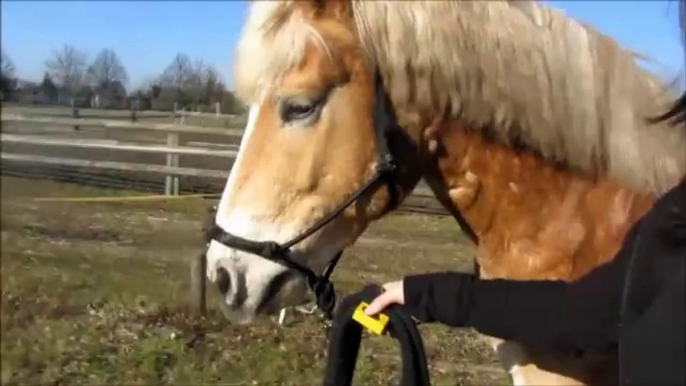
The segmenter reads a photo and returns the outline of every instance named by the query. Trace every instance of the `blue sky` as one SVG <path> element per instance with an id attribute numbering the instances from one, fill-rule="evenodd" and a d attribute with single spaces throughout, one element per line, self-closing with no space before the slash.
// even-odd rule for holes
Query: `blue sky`
<path id="1" fill-rule="evenodd" d="M 44 63 L 53 51 L 65 44 L 73 45 L 87 54 L 90 62 L 102 48 L 111 48 L 117 52 L 129 73 L 129 87 L 134 89 L 164 70 L 178 52 L 185 52 L 193 59 L 201 59 L 215 67 L 230 85 L 230 67 L 232 54 L 248 4 L 241 1 L 59 1 L 11 1 L 3 0 L 1 4 L 1 46 L 15 64 L 20 77 L 31 80 L 41 79 L 44 69 Z M 665 66 L 659 71 L 670 80 L 684 69 L 684 55 L 680 41 L 677 3 L 657 0 L 643 1 L 572 1 L 548 0 L 549 4 L 564 11 L 573 17 L 585 21 L 606 34 L 618 39 L 622 45 L 650 56 Z"/>

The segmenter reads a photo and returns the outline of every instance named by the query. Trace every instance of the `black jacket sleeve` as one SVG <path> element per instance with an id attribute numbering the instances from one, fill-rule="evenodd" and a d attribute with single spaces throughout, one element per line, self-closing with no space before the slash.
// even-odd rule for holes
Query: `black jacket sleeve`
<path id="1" fill-rule="evenodd" d="M 415 275 L 404 277 L 405 306 L 417 319 L 428 322 L 438 322 L 457 327 L 471 327 L 484 334 L 505 339 L 512 339 L 530 344 L 567 349 L 605 348 L 616 344 L 618 337 L 619 310 L 625 270 L 631 249 L 627 242 L 611 262 L 597 268 L 575 282 L 553 281 L 519 281 L 499 279 L 481 280 L 470 274 L 454 272 Z M 631 228 L 630 233 L 637 231 L 640 221 Z M 633 236 L 625 240 L 634 240 Z"/>

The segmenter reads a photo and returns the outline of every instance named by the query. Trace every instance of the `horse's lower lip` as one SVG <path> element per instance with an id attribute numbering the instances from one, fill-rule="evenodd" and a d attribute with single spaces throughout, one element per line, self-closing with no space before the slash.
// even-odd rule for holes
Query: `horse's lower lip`
<path id="1" fill-rule="evenodd" d="M 254 319 L 255 314 L 249 313 L 238 312 L 222 301 L 219 305 L 220 310 L 224 316 L 224 318 L 232 324 L 241 325 L 246 325 L 251 323 Z"/>
<path id="2" fill-rule="evenodd" d="M 305 303 L 308 301 L 307 296 L 303 297 L 300 286 L 305 283 L 305 277 L 298 272 L 293 270 L 288 270 L 280 274 L 274 278 L 265 292 L 261 302 L 257 308 L 258 313 L 272 314 L 278 312 L 283 308 L 292 306 L 297 303 Z M 292 288 L 290 284 L 294 285 Z"/>

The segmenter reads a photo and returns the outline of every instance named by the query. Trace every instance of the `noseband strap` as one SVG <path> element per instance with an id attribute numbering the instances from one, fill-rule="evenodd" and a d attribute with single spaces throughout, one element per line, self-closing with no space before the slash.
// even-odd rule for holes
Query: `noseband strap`
<path id="1" fill-rule="evenodd" d="M 296 270 L 306 276 L 310 288 L 316 296 L 318 308 L 322 311 L 327 319 L 331 320 L 336 301 L 334 288 L 329 279 L 342 254 L 342 249 L 329 261 L 322 274 L 318 274 L 308 267 L 296 261 L 291 248 L 316 232 L 332 221 L 342 212 L 368 191 L 381 183 L 387 185 L 389 196 L 388 209 L 394 209 L 398 204 L 399 199 L 394 179 L 396 164 L 388 143 L 389 133 L 398 128 L 390 101 L 385 91 L 380 73 L 377 68 L 374 75 L 375 97 L 372 110 L 372 117 L 378 149 L 378 157 L 375 174 L 329 214 L 315 223 L 305 231 L 287 242 L 281 244 L 274 241 L 257 241 L 245 239 L 227 232 L 214 222 L 207 230 L 205 234 L 207 244 L 213 240 L 228 247 L 259 256 Z"/>

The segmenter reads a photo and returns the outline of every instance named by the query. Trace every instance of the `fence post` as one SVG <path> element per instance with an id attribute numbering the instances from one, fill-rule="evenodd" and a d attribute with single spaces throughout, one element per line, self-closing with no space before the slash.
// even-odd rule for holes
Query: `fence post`
<path id="1" fill-rule="evenodd" d="M 221 114 L 221 109 L 220 102 L 215 102 L 215 112 L 217 117 L 219 117 Z"/>
<path id="2" fill-rule="evenodd" d="M 165 178 L 165 195 L 179 195 L 179 177 L 174 174 L 168 174 Z M 179 137 L 178 133 L 169 131 L 167 135 L 167 146 L 172 147 L 177 147 L 179 143 Z M 179 167 L 179 155 L 175 154 L 167 153 L 166 158 L 166 166 L 171 167 Z"/>
<path id="3" fill-rule="evenodd" d="M 79 112 L 77 108 L 75 107 L 75 103 L 74 98 L 71 98 L 70 103 L 72 110 L 72 117 L 75 118 L 79 118 Z M 81 130 L 80 129 L 79 125 L 75 125 L 74 128 L 77 131 Z"/>
<path id="4" fill-rule="evenodd" d="M 180 187 L 180 183 L 178 174 L 173 177 L 173 193 L 176 197 L 177 196 L 179 195 Z M 173 166 L 178 167 L 179 165 L 179 154 L 174 154 L 173 156 L 172 154 L 173 160 Z M 175 133 L 176 143 L 177 146 L 178 144 L 178 134 Z"/>
<path id="5" fill-rule="evenodd" d="M 191 274 L 190 281 L 190 302 L 193 312 L 200 316 L 204 316 L 207 312 L 206 305 L 206 265 L 207 263 L 204 254 L 195 256 L 191 261 L 190 274 Z"/>

